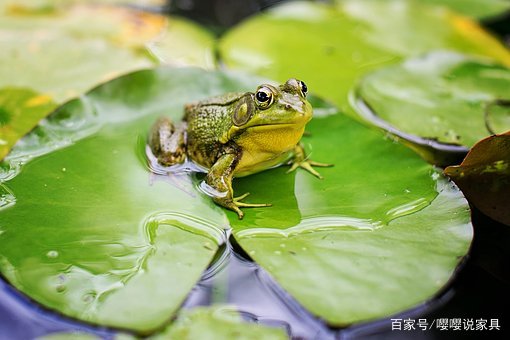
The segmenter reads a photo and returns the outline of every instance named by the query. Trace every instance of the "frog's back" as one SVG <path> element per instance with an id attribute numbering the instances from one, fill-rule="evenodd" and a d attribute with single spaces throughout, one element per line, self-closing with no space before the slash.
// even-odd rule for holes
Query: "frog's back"
<path id="1" fill-rule="evenodd" d="M 184 119 L 187 123 L 187 138 L 189 155 L 191 159 L 204 166 L 209 167 L 214 163 L 217 152 L 221 146 L 219 139 L 230 127 L 232 123 L 231 117 L 234 104 L 246 93 L 228 93 L 223 95 L 206 99 L 198 102 L 186 105 Z"/>
<path id="2" fill-rule="evenodd" d="M 208 105 L 227 105 L 232 103 L 236 101 L 242 97 L 245 93 L 246 92 L 230 92 L 232 93 L 228 93 L 208 98 L 200 101 L 195 104 L 195 105 L 199 105 L 203 106 Z"/>

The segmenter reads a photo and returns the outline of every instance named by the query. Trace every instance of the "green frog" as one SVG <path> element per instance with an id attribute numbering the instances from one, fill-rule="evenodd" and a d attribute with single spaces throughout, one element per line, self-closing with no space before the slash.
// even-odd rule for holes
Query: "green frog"
<path id="1" fill-rule="evenodd" d="M 205 181 L 214 202 L 237 213 L 240 220 L 244 215 L 240 208 L 267 207 L 272 204 L 258 204 L 241 202 L 249 193 L 234 198 L 232 183 L 233 178 L 245 176 L 284 164 L 290 164 L 289 173 L 301 166 L 319 179 L 323 178 L 312 166 L 325 167 L 332 165 L 312 161 L 308 159 L 300 142 L 306 125 L 312 117 L 312 105 L 306 100 L 307 88 L 304 82 L 296 79 L 289 79 L 286 83 L 277 87 L 267 84 L 260 85 L 255 92 L 229 93 L 194 103 L 185 105 L 183 121 L 176 127 L 169 118 L 160 118 L 152 127 L 149 138 L 149 144 L 154 155 L 162 166 L 171 166 L 190 160 L 207 171 Z"/>

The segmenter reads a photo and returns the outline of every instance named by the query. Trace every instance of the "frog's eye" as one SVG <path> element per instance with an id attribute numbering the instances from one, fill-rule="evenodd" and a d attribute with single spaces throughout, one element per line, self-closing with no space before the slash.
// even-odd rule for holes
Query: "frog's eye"
<path id="1" fill-rule="evenodd" d="M 301 91 L 304 97 L 306 97 L 308 90 L 307 86 L 304 82 L 299 80 L 298 83 Z"/>
<path id="2" fill-rule="evenodd" d="M 255 97 L 257 101 L 257 104 L 259 108 L 264 109 L 268 108 L 272 103 L 274 99 L 274 96 L 272 90 L 267 87 L 263 86 L 257 90 Z"/>

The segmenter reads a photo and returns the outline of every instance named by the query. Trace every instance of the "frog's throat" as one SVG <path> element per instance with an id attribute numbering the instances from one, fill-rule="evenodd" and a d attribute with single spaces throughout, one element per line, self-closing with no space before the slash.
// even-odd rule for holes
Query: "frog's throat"
<path id="1" fill-rule="evenodd" d="M 299 130 L 303 129 L 305 124 L 304 123 L 302 127 L 300 124 L 292 123 L 276 123 L 272 124 L 265 124 L 255 125 L 247 127 L 241 127 L 233 126 L 219 138 L 220 143 L 224 144 L 233 139 L 237 135 L 241 132 L 245 131 L 246 132 L 254 133 L 258 131 L 261 132 L 267 132 L 272 130 L 276 132 L 277 131 L 282 129 Z"/>

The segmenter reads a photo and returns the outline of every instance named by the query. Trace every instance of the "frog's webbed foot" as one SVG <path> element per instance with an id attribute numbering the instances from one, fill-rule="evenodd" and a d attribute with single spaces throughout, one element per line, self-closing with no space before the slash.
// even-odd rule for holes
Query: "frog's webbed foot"
<path id="1" fill-rule="evenodd" d="M 304 169 L 318 178 L 323 179 L 319 172 L 317 172 L 312 166 L 319 167 L 330 167 L 334 164 L 322 163 L 313 161 L 306 158 L 305 153 L 301 145 L 296 145 L 294 152 L 294 156 L 291 162 L 291 166 L 287 173 L 289 173 L 295 170 L 299 167 Z"/>
<path id="2" fill-rule="evenodd" d="M 215 199 L 214 201 L 227 208 L 234 211 L 238 214 L 238 218 L 241 219 L 244 217 L 244 214 L 240 208 L 250 208 L 265 207 L 269 207 L 273 205 L 269 204 L 251 203 L 240 202 L 250 194 L 248 193 L 243 194 L 243 195 L 236 197 L 231 200 L 227 200 Z"/>
<path id="3" fill-rule="evenodd" d="M 249 195 L 249 192 L 242 195 L 231 199 L 224 197 L 213 197 L 214 202 L 225 207 L 226 208 L 232 210 L 237 213 L 240 220 L 244 217 L 244 214 L 240 208 L 248 208 L 265 207 L 269 207 L 273 205 L 269 204 L 251 203 L 240 202 Z"/>
<path id="4" fill-rule="evenodd" d="M 247 197 L 250 193 L 246 193 L 233 199 L 234 204 L 238 206 L 239 207 L 251 208 L 260 207 L 268 207 L 272 206 L 272 204 L 260 203 L 247 203 L 241 202 L 239 201 Z"/>
<path id="5" fill-rule="evenodd" d="M 320 179 L 323 179 L 323 176 L 313 168 L 313 166 L 320 167 L 329 167 L 333 166 L 333 164 L 329 164 L 316 162 L 308 160 L 307 160 L 297 163 L 292 163 L 290 169 L 286 172 L 289 173 L 295 170 L 299 167 L 304 169 Z"/>
<path id="6" fill-rule="evenodd" d="M 239 219 L 243 219 L 244 215 L 240 208 L 268 207 L 272 204 L 259 204 L 240 202 L 249 195 L 249 192 L 237 197 L 233 197 L 232 181 L 233 173 L 237 160 L 236 155 L 234 154 L 225 154 L 216 161 L 209 171 L 206 178 L 206 183 L 217 191 L 223 195 L 213 196 L 213 201 L 218 204 L 237 213 Z"/>

